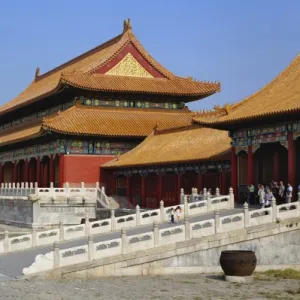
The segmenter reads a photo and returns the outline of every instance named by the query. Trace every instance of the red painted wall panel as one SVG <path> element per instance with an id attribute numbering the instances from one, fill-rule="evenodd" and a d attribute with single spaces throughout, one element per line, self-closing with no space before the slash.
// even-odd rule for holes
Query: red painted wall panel
<path id="1" fill-rule="evenodd" d="M 101 182 L 100 173 L 100 166 L 109 161 L 115 159 L 115 156 L 109 156 L 83 155 L 64 155 L 64 182 L 77 183 L 83 182 L 90 183 Z"/>

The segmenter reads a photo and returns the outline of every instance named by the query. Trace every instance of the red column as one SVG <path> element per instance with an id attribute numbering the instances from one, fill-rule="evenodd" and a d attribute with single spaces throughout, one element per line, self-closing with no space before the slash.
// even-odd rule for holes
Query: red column
<path id="1" fill-rule="evenodd" d="M 14 161 L 13 164 L 13 171 L 12 178 L 12 182 L 16 182 L 17 180 L 17 161 Z"/>
<path id="2" fill-rule="evenodd" d="M 277 182 L 280 180 L 279 177 L 279 153 L 277 152 L 275 152 L 273 158 L 273 167 L 274 181 Z"/>
<path id="3" fill-rule="evenodd" d="M 111 193 L 112 195 L 116 195 L 117 194 L 116 189 L 116 183 L 117 177 L 112 174 L 111 179 L 112 177 L 111 182 L 111 187 L 112 185 L 111 189 Z"/>
<path id="4" fill-rule="evenodd" d="M 182 175 L 183 174 L 178 173 L 177 176 L 177 194 L 178 204 L 180 204 L 180 198 L 181 192 L 180 194 L 181 189 Z"/>
<path id="5" fill-rule="evenodd" d="M 40 184 L 40 168 L 41 166 L 40 161 L 40 157 L 37 157 L 36 159 L 37 163 L 36 166 L 36 182 L 38 183 L 38 187 Z"/>
<path id="6" fill-rule="evenodd" d="M 295 154 L 295 145 L 292 132 L 289 132 L 288 135 L 288 181 L 291 185 L 293 188 L 293 194 L 295 194 Z"/>
<path id="7" fill-rule="evenodd" d="M 142 207 L 146 207 L 145 198 L 145 176 L 142 175 L 141 178 L 141 199 Z"/>
<path id="8" fill-rule="evenodd" d="M 158 176 L 158 204 L 159 206 L 161 199 L 162 201 L 162 184 L 163 176 L 164 175 L 160 174 Z"/>
<path id="9" fill-rule="evenodd" d="M 226 183 L 226 170 L 222 170 L 221 173 L 221 191 L 220 191 L 222 195 L 227 195 L 228 193 Z"/>
<path id="10" fill-rule="evenodd" d="M 126 195 L 128 204 L 128 208 L 130 208 L 130 176 L 126 176 Z"/>
<path id="11" fill-rule="evenodd" d="M 59 157 L 59 187 L 61 187 L 62 189 L 64 182 L 64 178 L 65 180 L 64 175 L 64 155 L 62 152 Z"/>
<path id="12" fill-rule="evenodd" d="M 49 167 L 49 182 L 52 182 L 54 184 L 55 179 L 54 178 L 54 159 L 53 155 L 50 156 Z"/>
<path id="13" fill-rule="evenodd" d="M 31 164 L 29 160 L 28 171 L 28 180 L 29 182 L 33 182 L 35 181 L 35 177 L 36 177 L 34 173 L 35 169 L 34 171 L 34 167 L 32 163 Z"/>
<path id="14" fill-rule="evenodd" d="M 235 147 L 232 147 L 231 154 L 231 186 L 233 189 L 233 191 L 235 196 L 235 200 L 236 202 L 238 198 L 237 191 L 237 183 L 238 185 L 237 178 L 237 156 L 235 152 Z"/>
<path id="15" fill-rule="evenodd" d="M 29 164 L 28 159 L 25 159 L 24 171 L 24 175 L 23 179 L 24 177 L 24 182 L 28 182 L 29 180 L 28 181 L 29 168 Z"/>
<path id="16" fill-rule="evenodd" d="M 254 166 L 253 157 L 252 146 L 250 146 L 252 145 L 248 146 L 248 184 L 254 184 Z"/>
<path id="17" fill-rule="evenodd" d="M 198 173 L 197 176 L 197 186 L 198 192 L 203 191 L 203 175 L 202 173 Z"/>
<path id="18" fill-rule="evenodd" d="M 45 166 L 43 162 L 41 162 L 40 167 L 40 183 L 39 183 L 41 187 L 44 187 L 44 168 Z"/>

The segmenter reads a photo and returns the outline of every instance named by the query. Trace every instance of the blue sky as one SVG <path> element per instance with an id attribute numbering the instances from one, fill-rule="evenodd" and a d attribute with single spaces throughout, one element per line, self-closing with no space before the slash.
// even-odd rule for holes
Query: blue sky
<path id="1" fill-rule="evenodd" d="M 24 89 L 33 79 L 36 67 L 40 67 L 42 73 L 94 47 L 121 32 L 124 19 L 130 17 L 135 35 L 149 52 L 153 56 L 168 69 L 180 76 L 191 76 L 200 80 L 221 81 L 223 91 L 207 99 L 189 104 L 192 109 L 207 109 L 215 105 L 236 102 L 251 94 L 263 86 L 278 74 L 300 51 L 300 0 L 253 0 L 249 1 L 235 0 L 187 0 L 183 1 L 159 0 L 143 1 L 131 0 L 85 0 L 68 0 L 36 1 L 2 0 L 0 4 L 0 36 L 1 40 L 0 61 L 0 104 L 9 101 Z"/>

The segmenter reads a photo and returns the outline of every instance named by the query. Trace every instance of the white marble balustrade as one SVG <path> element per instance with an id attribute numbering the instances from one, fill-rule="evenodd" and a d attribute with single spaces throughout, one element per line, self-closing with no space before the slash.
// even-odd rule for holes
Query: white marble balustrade
<path id="1" fill-rule="evenodd" d="M 152 224 L 155 222 L 161 223 L 170 221 L 170 213 L 172 209 L 176 209 L 177 205 L 169 207 L 164 207 L 164 202 L 160 201 L 160 208 L 143 212 L 141 212 L 139 206 L 136 207 L 136 213 L 119 217 L 115 217 L 115 211 L 111 209 L 111 218 L 92 222 L 89 222 L 89 218 L 86 214 L 85 224 L 69 226 L 64 226 L 61 222 L 58 229 L 43 231 L 36 234 L 35 225 L 33 225 L 33 230 L 32 234 L 33 238 L 28 241 L 26 236 L 25 239 L 27 241 L 22 241 L 22 236 L 17 237 L 21 240 L 12 247 L 6 247 L 3 242 L 0 241 L 0 253 L 5 253 L 13 251 L 23 250 L 29 248 L 42 245 L 51 244 L 55 241 L 59 241 L 70 240 L 85 237 L 89 235 L 101 234 L 123 229 L 127 229 Z M 224 196 L 214 196 L 212 199 L 210 194 L 204 189 L 206 196 L 206 200 L 201 200 L 188 203 L 188 196 L 183 194 L 183 204 L 180 205 L 181 209 L 181 216 L 182 221 L 186 217 L 200 214 L 215 210 L 230 209 L 234 200 L 234 196 L 231 188 L 228 195 Z M 65 189 L 57 189 L 64 193 Z M 49 193 L 44 189 L 43 193 Z M 193 191 L 195 195 L 195 189 Z"/>
<path id="2" fill-rule="evenodd" d="M 76 263 L 90 261 L 96 259 L 114 256 L 152 248 L 200 237 L 207 236 L 224 232 L 228 232 L 262 224 L 277 222 L 279 218 L 286 219 L 300 216 L 299 201 L 293 203 L 276 206 L 276 202 L 274 199 L 271 207 L 249 212 L 247 203 L 244 204 L 244 213 L 241 213 L 220 217 L 218 211 L 214 211 L 214 218 L 207 220 L 198 222 L 190 223 L 188 216 L 185 216 L 183 224 L 177 225 L 162 229 L 158 229 L 158 223 L 154 220 L 152 231 L 136 235 L 127 236 L 126 229 L 121 229 L 121 237 L 117 239 L 101 242 L 94 244 L 92 235 L 88 237 L 88 244 L 68 249 L 60 250 L 58 244 L 54 242 L 53 253 L 48 253 L 44 256 L 37 256 L 34 263 L 29 267 L 23 269 L 23 274 L 31 274 L 51 269 Z"/>

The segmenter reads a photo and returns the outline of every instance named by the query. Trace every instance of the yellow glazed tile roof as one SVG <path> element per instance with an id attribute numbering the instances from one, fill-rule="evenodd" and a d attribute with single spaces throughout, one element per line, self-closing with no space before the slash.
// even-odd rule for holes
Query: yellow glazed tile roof
<path id="1" fill-rule="evenodd" d="M 21 141 L 26 140 L 37 137 L 43 134 L 42 124 L 41 120 L 37 125 L 37 123 L 25 126 L 17 126 L 16 128 L 4 130 L 0 133 L 0 146 L 3 146 L 7 144 L 15 143 Z"/>
<path id="2" fill-rule="evenodd" d="M 78 74 L 74 75 L 67 75 L 62 77 L 63 82 L 72 86 L 84 89 L 111 92 L 119 92 L 160 94 L 182 96 L 200 96 L 198 95 L 207 96 L 212 94 L 221 88 L 218 83 L 206 83 L 175 77 L 173 79 L 159 78 L 147 78 L 109 75 L 95 74 Z"/>
<path id="3" fill-rule="evenodd" d="M 170 111 L 155 109 L 140 109 L 120 108 L 96 107 L 77 105 L 53 117 L 47 118 L 44 119 L 43 128 L 49 130 L 61 133 L 69 134 L 109 136 L 140 137 L 146 137 L 152 132 L 154 127 L 156 126 L 160 129 L 172 128 L 190 125 L 194 115 L 195 114 L 189 111 Z"/>
<path id="4" fill-rule="evenodd" d="M 139 145 L 135 148 L 127 153 L 118 157 L 115 161 L 106 163 L 103 167 L 107 168 L 111 168 L 160 164 L 165 164 L 189 161 L 210 160 L 221 160 L 230 159 L 230 139 L 227 132 L 214 129 L 189 126 L 188 128 L 175 129 L 150 135 Z"/>
<path id="5" fill-rule="evenodd" d="M 147 91 L 153 93 L 157 92 L 164 93 L 164 86 L 167 92 L 171 90 L 175 94 L 180 94 L 179 89 L 183 89 L 182 94 L 186 94 L 187 88 L 192 87 L 192 94 L 197 94 L 200 98 L 219 91 L 221 87 L 219 83 L 194 82 L 190 79 L 179 79 L 157 62 L 143 47 L 138 41 L 132 32 L 131 26 L 124 26 L 123 33 L 93 49 L 40 76 L 39 69 L 37 69 L 35 78 L 29 86 L 20 94 L 14 99 L 0 107 L 0 115 L 33 102 L 40 100 L 57 92 L 66 82 L 72 85 L 86 87 L 92 90 L 101 90 L 102 86 L 104 90 L 109 90 L 109 85 L 111 82 L 114 91 L 130 91 L 134 92 L 138 89 L 137 85 L 142 81 L 130 83 L 128 83 L 128 78 L 109 79 L 105 80 L 99 75 L 94 78 L 87 76 L 108 63 L 119 55 L 124 48 L 131 43 L 150 65 L 171 81 L 175 78 L 175 82 L 162 84 L 158 78 L 158 83 L 154 83 L 156 79 L 144 84 Z M 187 81 L 187 87 L 182 87 L 184 81 Z M 196 92 L 198 87 L 198 95 Z"/>
<path id="6" fill-rule="evenodd" d="M 209 83 L 201 82 L 175 77 L 171 79 L 163 78 L 156 78 L 134 77 L 97 74 L 76 74 L 74 75 L 66 75 L 61 78 L 63 82 L 69 85 L 83 89 L 110 92 L 122 92 L 148 94 L 158 94 L 182 96 L 188 96 L 205 97 L 214 93 L 220 89 L 220 83 Z"/>
<path id="7" fill-rule="evenodd" d="M 300 112 L 300 54 L 298 54 L 296 58 L 289 64 L 287 68 L 272 81 L 263 88 L 257 92 L 234 105 L 228 106 L 227 113 L 218 118 L 210 119 L 200 115 L 193 120 L 197 123 L 210 126 L 214 126 L 222 128 L 222 125 L 233 123 L 241 122 L 245 120 L 258 119 L 267 116 L 273 116 L 286 113 Z"/>

